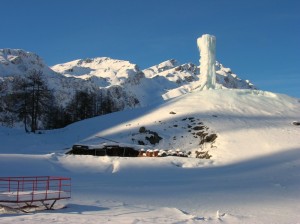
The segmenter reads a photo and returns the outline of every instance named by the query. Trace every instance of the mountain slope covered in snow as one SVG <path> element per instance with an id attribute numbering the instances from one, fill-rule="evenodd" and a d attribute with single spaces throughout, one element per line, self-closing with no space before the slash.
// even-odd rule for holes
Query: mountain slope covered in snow
<path id="1" fill-rule="evenodd" d="M 118 60 L 109 58 L 92 58 L 94 59 L 77 60 L 70 62 L 53 66 L 51 68 L 55 71 L 62 74 L 67 77 L 74 77 L 90 81 L 101 87 L 108 87 L 114 85 L 118 85 L 122 86 L 127 90 L 131 92 L 138 98 L 142 105 L 149 105 L 150 103 L 157 102 L 162 99 L 166 99 L 173 98 L 192 91 L 198 88 L 202 85 L 199 67 L 191 63 L 181 64 L 174 59 L 168 60 L 159 64 L 143 70 L 140 70 L 138 66 L 127 61 Z M 217 82 L 224 88 L 247 89 L 255 89 L 255 86 L 247 80 L 245 81 L 237 77 L 237 75 L 232 73 L 231 69 L 225 67 L 221 64 L 217 62 L 216 64 L 217 74 Z"/>
<path id="2" fill-rule="evenodd" d="M 299 220 L 299 194 L 300 184 L 298 171 L 300 167 L 299 152 L 299 126 L 293 125 L 293 121 L 299 121 L 300 100 L 285 95 L 255 90 L 239 90 L 221 89 L 195 92 L 150 106 L 112 113 L 78 122 L 58 130 L 46 131 L 41 135 L 27 134 L 20 130 L 0 127 L 0 136 L 2 144 L 0 148 L 0 170 L 6 170 L 6 175 L 46 175 L 71 176 L 73 183 L 72 199 L 66 204 L 68 208 L 51 212 L 40 212 L 34 215 L 2 216 L 0 223 L 6 223 L 15 220 L 22 220 L 26 223 L 52 222 L 57 219 L 75 223 L 85 222 L 96 223 L 100 221 L 112 223 L 124 222 L 181 223 L 295 223 Z M 153 145 L 146 142 L 142 147 L 169 150 L 179 149 L 193 152 L 189 158 L 180 157 L 148 158 L 99 157 L 80 155 L 63 155 L 72 144 L 102 144 L 111 140 L 124 144 L 136 144 L 135 139 L 144 140 L 145 138 L 139 131 L 141 127 L 157 132 L 163 139 L 157 144 Z M 201 149 L 199 143 L 201 139 L 196 135 L 202 125 L 217 136 L 213 143 L 207 143 Z M 208 150 L 212 156 L 209 160 L 195 158 L 195 150 Z"/>
<path id="3" fill-rule="evenodd" d="M 201 47 L 202 67 L 189 63 L 182 64 L 172 59 L 142 70 L 135 64 L 128 61 L 102 57 L 76 60 L 48 67 L 37 54 L 15 49 L 0 49 L 0 169 L 4 176 L 67 176 L 72 178 L 72 199 L 64 202 L 60 201 L 54 206 L 56 210 L 25 214 L 6 203 L 1 199 L 20 193 L 12 192 L 10 179 L 8 189 L 3 189 L 5 179 L 0 178 L 0 223 L 100 223 L 252 223 L 296 224 L 299 220 L 300 180 L 298 172 L 300 168 L 300 115 L 300 100 L 284 95 L 259 90 L 248 80 L 242 80 L 228 68 L 215 61 L 214 45 Z M 139 151 L 150 150 L 159 151 L 163 157 L 142 156 L 136 157 L 124 157 L 87 155 L 74 155 L 69 152 L 74 144 L 92 147 L 130 147 Z M 34 183 L 28 191 L 33 196 L 36 191 Z M 206 52 L 210 48 L 213 54 L 206 59 Z M 41 207 L 31 207 L 33 211 Z"/>
<path id="4" fill-rule="evenodd" d="M 18 49 L 1 49 L 0 54 L 0 124 L 11 127 L 24 125 L 26 130 L 34 131 L 40 129 L 59 128 L 76 121 L 113 112 L 158 103 L 191 92 L 196 91 L 204 85 L 198 66 L 191 63 L 181 64 L 173 59 L 140 71 L 138 66 L 128 61 L 114 59 L 103 57 L 73 61 L 48 67 L 38 55 Z M 252 83 L 240 79 L 227 68 L 223 67 L 220 63 L 216 63 L 217 81 L 220 88 L 255 89 Z M 47 101 L 35 103 L 41 108 L 35 112 L 31 105 L 35 105 L 34 101 L 30 102 L 40 87 L 35 85 L 42 80 L 44 92 L 49 92 Z M 33 77 L 40 79 L 33 81 Z M 32 125 L 34 120 L 37 125 Z M 40 111 L 48 111 L 46 113 Z"/>
<path id="5" fill-rule="evenodd" d="M 113 86 L 117 85 L 121 86 L 136 85 L 140 84 L 141 79 L 147 80 L 145 84 L 152 86 L 159 86 L 161 92 L 165 93 L 184 85 L 199 81 L 200 77 L 199 67 L 191 63 L 181 64 L 174 59 L 166 61 L 141 71 L 138 66 L 127 61 L 112 59 L 106 57 L 73 61 L 48 67 L 39 56 L 33 53 L 15 49 L 0 49 L 0 79 L 17 76 L 24 76 L 28 71 L 33 70 L 41 71 L 45 78 L 56 80 L 51 82 L 50 89 L 66 89 L 71 88 L 75 89 L 94 88 L 100 88 Z M 229 68 L 225 68 L 222 64 L 218 63 L 216 65 L 218 77 L 217 82 L 223 86 L 228 88 L 249 89 L 256 88 L 248 80 L 244 81 L 238 78 L 237 75 L 233 74 Z M 194 83 L 190 88 L 196 88 Z M 145 102 L 144 105 L 149 104 L 149 102 Z M 144 89 L 143 85 L 140 89 Z M 80 79 L 82 81 L 79 85 Z M 66 79 L 66 77 L 71 79 Z M 155 90 L 154 88 L 150 90 Z"/>
<path id="6" fill-rule="evenodd" d="M 295 148 L 300 144 L 298 136 L 299 132 L 299 127 L 291 123 L 300 119 L 298 112 L 300 108 L 300 100 L 283 95 L 256 90 L 210 90 L 190 93 L 175 99 L 143 108 L 114 113 L 90 119 L 70 125 L 63 129 L 48 131 L 46 135 L 24 135 L 29 139 L 34 138 L 21 146 L 12 144 L 14 136 L 7 130 L 12 139 L 2 134 L 6 152 L 12 152 L 21 148 L 23 153 L 27 151 L 37 153 L 40 146 L 45 140 L 47 144 L 41 148 L 55 151 L 70 147 L 75 143 L 84 144 L 100 144 L 106 141 L 102 138 L 128 144 L 135 144 L 144 140 L 145 148 L 172 150 L 180 149 L 186 151 L 206 150 L 210 151 L 213 160 L 220 161 L 229 161 L 269 153 L 288 148 Z M 163 139 L 157 144 L 150 144 L 138 130 L 142 127 L 157 132 Z M 203 146 L 199 145 L 204 136 L 199 133 L 204 131 L 208 134 L 216 134 L 217 138 L 212 142 L 206 142 Z M 60 141 L 49 142 L 49 137 L 56 139 L 56 132 L 60 135 Z"/>

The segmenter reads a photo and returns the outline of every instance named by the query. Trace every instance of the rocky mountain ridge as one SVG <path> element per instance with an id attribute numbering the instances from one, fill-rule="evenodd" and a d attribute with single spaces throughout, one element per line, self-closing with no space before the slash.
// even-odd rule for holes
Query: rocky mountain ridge
<path id="1" fill-rule="evenodd" d="M 202 85 L 199 67 L 191 63 L 181 64 L 174 59 L 168 60 L 152 67 L 142 70 L 137 65 L 125 60 L 120 60 L 103 57 L 81 59 L 49 67 L 44 62 L 37 54 L 18 49 L 0 49 L 0 84 L 1 102 L 0 115 L 3 125 L 5 120 L 15 109 L 9 107 L 7 97 L 10 93 L 15 93 L 14 82 L 23 78 L 34 71 L 39 73 L 44 83 L 47 87 L 47 91 L 51 91 L 55 102 L 51 102 L 62 112 L 68 107 L 71 112 L 68 116 L 72 118 L 62 125 L 86 118 L 129 108 L 144 106 L 179 96 L 189 92 L 196 91 Z M 223 89 L 224 88 L 256 89 L 248 80 L 245 81 L 240 79 L 228 68 L 217 62 L 216 65 L 217 81 Z M 86 107 L 81 110 L 94 110 L 94 113 L 83 112 L 87 115 L 82 116 L 74 115 L 75 112 L 81 109 L 77 107 Z M 15 115 L 13 119 L 18 120 Z"/>

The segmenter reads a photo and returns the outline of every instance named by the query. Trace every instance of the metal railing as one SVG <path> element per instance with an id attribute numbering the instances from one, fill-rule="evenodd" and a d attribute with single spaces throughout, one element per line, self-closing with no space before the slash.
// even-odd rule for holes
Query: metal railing
<path id="1" fill-rule="evenodd" d="M 29 176 L 24 177 L 0 177 L 0 202 L 11 203 L 31 203 L 37 201 L 43 202 L 49 200 L 55 200 L 66 199 L 71 198 L 71 178 L 64 177 L 44 176 Z"/>

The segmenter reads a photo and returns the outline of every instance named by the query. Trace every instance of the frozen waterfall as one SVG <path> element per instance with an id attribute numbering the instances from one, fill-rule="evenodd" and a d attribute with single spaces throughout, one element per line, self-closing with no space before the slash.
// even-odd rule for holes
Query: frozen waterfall
<path id="1" fill-rule="evenodd" d="M 203 35 L 197 39 L 197 44 L 200 51 L 200 69 L 201 79 L 203 80 L 203 84 L 201 89 L 214 89 L 216 85 L 216 81 L 215 64 L 216 61 L 215 56 L 216 44 L 216 40 L 215 36 L 207 34 Z"/>

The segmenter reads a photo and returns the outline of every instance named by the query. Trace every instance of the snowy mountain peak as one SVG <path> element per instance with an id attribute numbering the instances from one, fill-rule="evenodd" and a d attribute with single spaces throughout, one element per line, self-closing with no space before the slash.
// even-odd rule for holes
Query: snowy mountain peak
<path id="1" fill-rule="evenodd" d="M 21 76 L 25 76 L 33 70 L 35 70 L 42 74 L 45 83 L 53 95 L 55 101 L 53 104 L 64 118 L 66 111 L 69 113 L 66 123 L 76 121 L 85 118 L 135 107 L 145 106 L 165 100 L 173 98 L 195 91 L 199 91 L 203 85 L 203 79 L 201 78 L 199 66 L 191 63 L 181 64 L 174 59 L 168 60 L 141 71 L 137 65 L 125 60 L 119 60 L 106 57 L 98 57 L 94 58 L 80 59 L 50 67 L 48 67 L 38 55 L 21 50 L 4 49 L 0 51 L 0 89 L 3 95 L 8 97 L 1 99 L 3 102 L 0 108 L 0 121 L 7 123 L 7 116 L 6 112 L 14 108 L 6 108 L 10 105 L 9 100 L 9 91 L 13 89 L 14 83 L 14 77 Z M 242 80 L 229 69 L 220 64 L 216 63 L 216 82 L 223 88 L 256 89 L 249 81 Z M 89 115 L 84 115 L 80 116 L 74 112 L 80 109 L 70 109 L 76 105 L 83 107 L 88 99 L 91 105 L 89 105 L 94 111 Z M 75 104 L 79 100 L 83 100 L 82 104 Z"/>
<path id="2" fill-rule="evenodd" d="M 216 63 L 216 81 L 224 87 L 228 88 L 241 89 L 258 89 L 248 80 L 244 80 L 240 79 L 237 75 L 233 73 L 231 69 L 229 68 L 224 67 L 221 63 L 217 62 Z"/>
<path id="3" fill-rule="evenodd" d="M 100 86 L 105 87 L 105 85 L 118 85 L 122 83 L 131 76 L 139 72 L 138 66 L 127 61 L 122 60 L 118 60 L 106 57 L 99 57 L 95 58 L 81 59 L 65 63 L 52 66 L 52 69 L 57 72 L 62 74 L 67 77 L 74 77 L 86 80 L 91 79 L 95 81 L 95 79 L 99 78 L 101 82 L 98 82 Z"/>
<path id="4" fill-rule="evenodd" d="M 5 62 L 10 62 L 14 64 L 19 64 L 20 62 L 20 60 L 16 60 L 16 58 L 20 58 L 18 59 L 25 58 L 30 58 L 34 60 L 35 61 L 39 61 L 42 59 L 36 54 L 31 52 L 27 52 L 21 49 L 0 49 L 0 62 L 5 64 Z"/>
<path id="5" fill-rule="evenodd" d="M 176 67 L 180 65 L 175 59 L 172 59 L 165 61 L 157 65 L 152 66 L 142 71 L 144 72 L 146 77 L 151 78 L 158 74 L 159 73 L 163 72 Z"/>
<path id="6" fill-rule="evenodd" d="M 19 75 L 23 75 L 29 71 L 34 69 L 35 70 L 41 71 L 46 74 L 46 73 L 51 74 L 53 75 L 54 73 L 44 62 L 41 57 L 34 53 L 25 51 L 20 49 L 0 49 L 0 76 L 5 77 Z"/>
<path id="7" fill-rule="evenodd" d="M 167 70 L 168 69 L 173 68 L 179 65 L 178 61 L 174 60 L 176 59 L 171 59 L 166 61 L 165 61 L 157 65 L 157 67 L 160 72 L 163 71 Z"/>

